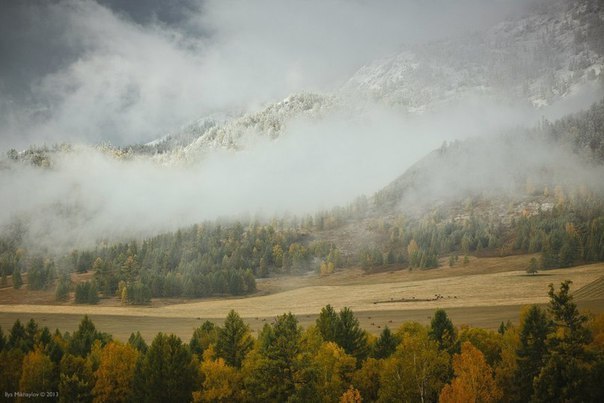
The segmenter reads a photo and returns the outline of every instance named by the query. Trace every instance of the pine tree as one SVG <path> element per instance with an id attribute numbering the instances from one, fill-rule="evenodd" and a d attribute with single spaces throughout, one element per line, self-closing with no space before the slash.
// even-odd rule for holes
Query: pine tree
<path id="1" fill-rule="evenodd" d="M 131 333 L 131 334 L 128 340 L 128 344 L 134 347 L 140 353 L 144 354 L 148 351 L 148 346 L 141 334 L 139 330 L 135 333 Z"/>
<path id="2" fill-rule="evenodd" d="M 249 328 L 235 311 L 231 309 L 225 320 L 224 326 L 218 329 L 216 345 L 216 352 L 217 356 L 223 358 L 228 365 L 236 367 L 240 367 L 243 360 L 247 354 L 251 349 L 253 345 L 253 340 L 250 333 Z"/>
<path id="3" fill-rule="evenodd" d="M 374 346 L 373 351 L 373 357 L 378 359 L 382 359 L 387 358 L 395 351 L 398 344 L 399 340 L 393 335 L 388 326 L 386 326 L 380 335 Z"/>
<path id="4" fill-rule="evenodd" d="M 350 308 L 345 307 L 339 312 L 336 330 L 336 337 L 335 342 L 343 348 L 345 352 L 357 358 L 357 365 L 361 366 L 361 362 L 368 356 L 369 348 L 367 338 L 367 333 L 361 328 L 358 320 Z"/>
<path id="5" fill-rule="evenodd" d="M 198 375 L 198 370 L 193 362 L 191 353 L 178 337 L 174 335 L 166 335 L 159 332 L 151 344 L 148 351 L 137 364 L 134 379 L 134 394 L 139 402 L 183 402 L 192 400 L 192 395 Z"/>
<path id="6" fill-rule="evenodd" d="M 321 335 L 325 341 L 335 341 L 336 339 L 337 326 L 338 320 L 338 316 L 332 306 L 329 304 L 322 308 L 320 313 L 316 321 L 316 325 Z"/>
<path id="7" fill-rule="evenodd" d="M 274 324 L 265 326 L 258 339 L 259 351 L 252 353 L 253 360 L 245 363 L 250 366 L 244 370 L 251 375 L 246 380 L 247 387 L 258 401 L 288 401 L 299 391 L 297 388 L 304 370 L 304 360 L 301 360 L 301 342 L 302 332 L 297 320 L 292 314 L 288 313 L 277 317 Z"/>
<path id="8" fill-rule="evenodd" d="M 431 321 L 429 336 L 438 343 L 440 350 L 450 350 L 454 346 L 456 339 L 456 332 L 452 322 L 444 309 L 437 309 Z"/>
<path id="9" fill-rule="evenodd" d="M 592 358 L 586 350 L 586 345 L 591 342 L 592 336 L 590 329 L 585 326 L 587 316 L 580 314 L 570 292 L 570 280 L 562 282 L 558 293 L 550 283 L 548 294 L 550 298 L 549 311 L 554 320 L 556 330 L 547 341 L 548 355 L 539 374 L 534 381 L 534 392 L 533 399 L 540 402 L 555 401 L 591 401 L 595 400 L 589 395 L 590 390 L 591 367 Z"/>
<path id="10" fill-rule="evenodd" d="M 546 339 L 548 335 L 552 330 L 551 323 L 547 317 L 546 313 L 537 306 L 533 304 L 523 316 L 520 326 L 520 345 L 517 351 L 517 368 L 515 384 L 517 388 L 516 398 L 520 401 L 529 401 L 533 393 L 533 380 L 539 373 L 543 364 L 547 351 Z"/>
<path id="11" fill-rule="evenodd" d="M 78 330 L 74 332 L 69 343 L 68 349 L 71 354 L 83 357 L 87 356 L 91 351 L 94 341 L 99 340 L 104 345 L 110 340 L 110 336 L 106 334 L 97 331 L 95 326 L 88 316 L 86 314 L 78 326 Z"/>
<path id="12" fill-rule="evenodd" d="M 55 292 L 55 299 L 58 301 L 66 301 L 69 297 L 70 283 L 69 274 L 65 273 L 65 274 L 60 275 L 58 280 L 57 285 Z"/>

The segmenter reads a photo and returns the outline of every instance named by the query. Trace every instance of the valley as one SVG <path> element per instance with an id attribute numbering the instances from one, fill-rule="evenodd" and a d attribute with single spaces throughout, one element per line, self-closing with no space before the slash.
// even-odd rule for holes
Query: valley
<path id="1" fill-rule="evenodd" d="M 496 330 L 501 322 L 517 323 L 523 306 L 548 303 L 547 288 L 550 283 L 556 285 L 567 279 L 573 280 L 572 290 L 576 291 L 604 276 L 604 263 L 543 271 L 529 276 L 525 270 L 532 255 L 520 255 L 500 258 L 471 258 L 467 264 L 449 268 L 443 260 L 441 268 L 426 270 L 395 270 L 367 275 L 360 267 L 338 271 L 326 277 L 312 273 L 304 276 L 283 276 L 259 280 L 256 293 L 243 298 L 173 299 L 154 299 L 149 307 L 122 306 L 118 298 L 102 299 L 97 306 L 56 304 L 53 293 L 41 297 L 34 303 L 13 303 L 28 291 L 0 288 L 0 326 L 8 329 L 17 318 L 24 322 L 33 318 L 48 327 L 71 331 L 76 328 L 83 315 L 89 315 L 100 330 L 111 333 L 117 339 L 125 341 L 133 330 L 139 330 L 148 341 L 158 332 L 172 332 L 187 341 L 195 327 L 205 320 L 215 321 L 219 326 L 230 309 L 236 310 L 255 332 L 259 332 L 263 325 L 279 315 L 290 312 L 296 315 L 303 327 L 313 324 L 321 308 L 328 304 L 339 310 L 347 305 L 356 313 L 362 327 L 377 336 L 386 325 L 394 329 L 404 321 L 417 321 L 426 325 L 437 308 L 444 308 L 457 326 L 464 324 Z M 580 308 L 596 313 L 604 313 L 604 293 L 598 292 L 578 300 Z M 424 300 L 415 302 L 396 302 L 400 298 Z M 392 303 L 375 303 L 391 299 Z M 435 301 L 424 301 L 436 297 Z"/>

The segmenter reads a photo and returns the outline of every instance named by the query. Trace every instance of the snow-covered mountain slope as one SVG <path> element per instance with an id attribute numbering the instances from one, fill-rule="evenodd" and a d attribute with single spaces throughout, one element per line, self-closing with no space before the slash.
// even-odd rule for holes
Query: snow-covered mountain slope
<path id="1" fill-rule="evenodd" d="M 550 104 L 560 98 L 571 94 L 587 82 L 593 81 L 601 74 L 604 64 L 604 58 L 598 52 L 598 40 L 587 41 L 598 23 L 603 25 L 604 16 L 601 9 L 589 8 L 587 2 L 553 2 L 550 7 L 519 19 L 505 21 L 484 32 L 478 32 L 461 37 L 408 48 L 399 53 L 373 62 L 361 68 L 343 87 L 343 92 L 350 94 L 359 94 L 394 105 L 399 105 L 411 112 L 423 111 L 439 104 L 454 102 L 468 96 L 488 96 L 516 102 L 520 100 L 529 101 L 532 106 L 539 107 Z"/>
<path id="2" fill-rule="evenodd" d="M 399 112 L 416 114 L 431 110 L 444 110 L 450 106 L 467 100 L 488 99 L 492 102 L 538 109 L 578 93 L 585 87 L 602 86 L 604 63 L 602 40 L 598 34 L 604 26 L 604 9 L 596 0 L 578 1 L 561 0 L 549 2 L 521 17 L 506 21 L 484 31 L 426 44 L 404 47 L 399 53 L 375 61 L 361 68 L 333 95 L 306 93 L 296 94 L 259 111 L 221 118 L 211 117 L 201 119 L 149 145 L 145 150 L 156 154 L 153 158 L 164 164 L 196 161 L 208 151 L 218 148 L 239 150 L 256 137 L 277 138 L 294 119 L 318 120 L 337 110 L 347 109 L 351 115 L 363 115 L 363 104 L 384 105 Z"/>
<path id="3" fill-rule="evenodd" d="M 213 150 L 220 149 L 238 150 L 255 141 L 257 136 L 274 139 L 280 136 L 285 130 L 288 124 L 295 119 L 319 120 L 338 106 L 338 100 L 335 96 L 312 93 L 302 93 L 292 95 L 279 102 L 270 104 L 260 111 L 249 113 L 240 113 L 234 116 L 211 116 L 200 119 L 160 139 L 145 145 L 142 151 L 154 153 L 153 159 L 164 164 L 169 164 L 198 161 L 201 156 Z"/>

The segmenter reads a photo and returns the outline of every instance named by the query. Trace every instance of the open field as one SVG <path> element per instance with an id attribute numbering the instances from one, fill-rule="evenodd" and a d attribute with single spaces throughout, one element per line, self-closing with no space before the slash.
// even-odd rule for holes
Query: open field
<path id="1" fill-rule="evenodd" d="M 427 271 L 413 271 L 401 270 L 368 275 L 359 269 L 344 270 L 324 278 L 315 275 L 279 277 L 258 281 L 259 293 L 244 298 L 216 299 L 184 301 L 158 300 L 150 307 L 120 306 L 117 299 L 104 300 L 97 306 L 41 303 L 39 298 L 35 304 L 5 303 L 21 293 L 25 296 L 35 292 L 24 290 L 0 289 L 0 324 L 6 331 L 17 318 L 28 320 L 31 316 L 52 329 L 74 330 L 84 314 L 89 314 L 99 329 L 123 340 L 133 331 L 139 330 L 149 340 L 159 331 L 175 333 L 187 341 L 194 330 L 205 319 L 221 322 L 230 309 L 235 309 L 256 331 L 277 315 L 287 312 L 295 313 L 303 326 L 312 323 L 323 306 L 330 304 L 337 309 L 348 306 L 356 312 L 364 328 L 376 334 L 386 325 L 394 328 L 403 321 L 414 320 L 427 323 L 435 308 L 445 308 L 456 324 L 467 324 L 495 329 L 500 322 L 510 320 L 516 323 L 522 305 L 547 303 L 548 283 L 558 284 L 567 279 L 573 280 L 572 290 L 576 291 L 604 276 L 604 263 L 546 271 L 533 276 L 527 275 L 524 270 L 530 257 L 525 255 L 500 258 L 472 259 L 468 265 L 451 268 L 445 266 Z M 596 312 L 604 312 L 604 299 L 597 296 L 580 300 L 580 306 Z M 403 298 L 408 302 L 395 302 Z"/>

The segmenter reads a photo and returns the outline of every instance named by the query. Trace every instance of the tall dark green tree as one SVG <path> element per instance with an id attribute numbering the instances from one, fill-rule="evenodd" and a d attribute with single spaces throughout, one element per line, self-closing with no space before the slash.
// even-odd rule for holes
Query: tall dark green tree
<path id="1" fill-rule="evenodd" d="M 160 332 L 152 342 L 147 353 L 139 359 L 134 378 L 134 394 L 141 402 L 187 402 L 192 400 L 192 393 L 198 380 L 198 371 L 193 361 L 189 349 L 182 343 L 181 339 L 173 335 L 166 335 Z"/>
<path id="2" fill-rule="evenodd" d="M 351 309 L 345 306 L 339 313 L 336 331 L 336 338 L 335 342 L 348 354 L 354 356 L 357 360 L 357 365 L 361 366 L 361 361 L 368 357 L 369 350 L 368 339 L 366 331 L 361 328 L 358 320 Z"/>
<path id="3" fill-rule="evenodd" d="M 32 343 L 28 339 L 25 327 L 18 318 L 14 323 L 9 334 L 7 345 L 7 349 L 19 349 L 25 353 L 29 352 L 33 347 Z"/>
<path id="4" fill-rule="evenodd" d="M 561 283 L 559 291 L 555 290 L 554 285 L 550 284 L 548 294 L 550 298 L 549 309 L 554 321 L 555 331 L 547 341 L 548 355 L 540 372 L 534 381 L 534 391 L 533 400 L 541 402 L 564 401 L 595 401 L 594 396 L 590 396 L 591 373 L 591 368 L 593 356 L 586 351 L 586 346 L 591 340 L 592 336 L 591 332 L 585 325 L 587 316 L 580 314 L 570 292 L 570 286 L 572 282 L 567 280 Z"/>
<path id="5" fill-rule="evenodd" d="M 373 352 L 372 356 L 377 359 L 382 359 L 387 358 L 394 353 L 400 341 L 395 335 L 394 336 L 387 325 L 380 335 L 373 348 Z"/>
<path id="6" fill-rule="evenodd" d="M 304 360 L 300 359 L 302 330 L 293 314 L 289 313 L 278 317 L 272 326 L 266 325 L 259 337 L 259 353 L 261 357 L 257 360 L 251 376 L 247 382 L 250 389 L 259 401 L 267 401 L 284 402 L 293 397 L 301 388 L 302 384 Z"/>
<path id="7" fill-rule="evenodd" d="M 228 365 L 236 367 L 240 367 L 243 360 L 247 354 L 251 349 L 253 345 L 253 340 L 250 333 L 249 328 L 235 311 L 231 309 L 225 320 L 224 326 L 218 329 L 216 344 L 216 352 L 219 357 L 223 358 Z"/>
<path id="8" fill-rule="evenodd" d="M 132 332 L 128 340 L 128 344 L 132 346 L 137 349 L 140 353 L 145 354 L 148 350 L 148 346 L 141 334 L 140 331 L 135 332 L 137 333 Z"/>
<path id="9" fill-rule="evenodd" d="M 74 355 L 83 357 L 87 356 L 90 352 L 93 344 L 96 340 L 100 341 L 102 345 L 106 344 L 111 338 L 108 334 L 102 333 L 98 331 L 93 323 L 86 314 L 79 325 L 77 330 L 72 334 L 68 348 L 69 352 Z"/>
<path id="10" fill-rule="evenodd" d="M 339 321 L 338 316 L 332 306 L 329 304 L 322 308 L 320 313 L 316 321 L 316 325 L 324 341 L 335 341 Z"/>
<path id="11" fill-rule="evenodd" d="M 445 310 L 441 309 L 437 309 L 434 314 L 431 321 L 429 333 L 429 337 L 437 342 L 440 350 L 447 350 L 451 353 L 456 341 L 456 330 L 447 314 Z"/>
<path id="12" fill-rule="evenodd" d="M 521 323 L 519 337 L 520 344 L 517 353 L 517 368 L 515 376 L 515 380 L 516 389 L 515 394 L 518 401 L 529 401 L 533 393 L 533 380 L 539 373 L 543 365 L 547 350 L 546 340 L 548 335 L 552 330 L 552 326 L 545 311 L 533 304 L 525 314 Z"/>

